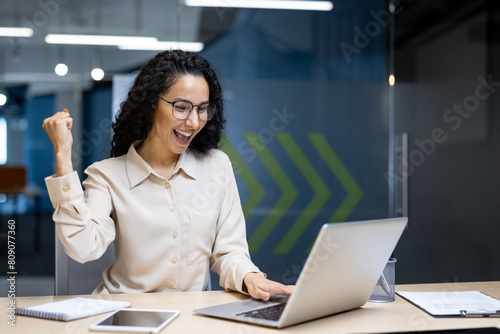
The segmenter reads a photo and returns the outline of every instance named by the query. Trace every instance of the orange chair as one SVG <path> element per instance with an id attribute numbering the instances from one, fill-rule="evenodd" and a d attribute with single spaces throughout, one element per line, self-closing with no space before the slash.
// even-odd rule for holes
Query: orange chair
<path id="1" fill-rule="evenodd" d="M 22 166 L 0 166 L 0 193 L 9 194 L 15 194 L 22 193 L 26 185 L 26 168 Z"/>
<path id="2" fill-rule="evenodd" d="M 15 207 L 17 207 L 18 196 L 21 195 L 34 198 L 35 202 L 35 215 L 34 238 L 34 247 L 37 252 L 40 248 L 41 242 L 40 238 L 41 226 L 41 195 L 40 191 L 33 187 L 27 187 L 27 172 L 25 166 L 0 166 L 0 194 L 3 194 L 7 196 L 13 196 L 14 198 Z M 18 212 L 14 212 L 14 221 Z"/>

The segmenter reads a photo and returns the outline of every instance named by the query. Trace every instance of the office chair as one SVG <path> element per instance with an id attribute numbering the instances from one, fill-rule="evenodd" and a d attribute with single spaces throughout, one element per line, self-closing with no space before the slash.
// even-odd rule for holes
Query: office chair
<path id="1" fill-rule="evenodd" d="M 55 244 L 55 295 L 67 295 L 90 294 L 102 281 L 102 272 L 110 265 L 115 262 L 115 257 L 113 244 L 111 244 L 100 259 L 82 264 L 71 259 L 66 253 L 63 246 L 58 237 L 56 231 Z"/>

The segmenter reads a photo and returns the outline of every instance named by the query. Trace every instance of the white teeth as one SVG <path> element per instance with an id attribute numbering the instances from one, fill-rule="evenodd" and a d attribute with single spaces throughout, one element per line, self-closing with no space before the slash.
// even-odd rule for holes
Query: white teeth
<path id="1" fill-rule="evenodd" d="M 187 137 L 191 136 L 191 133 L 189 133 L 176 129 L 174 129 L 174 130 L 182 135 L 186 136 Z"/>

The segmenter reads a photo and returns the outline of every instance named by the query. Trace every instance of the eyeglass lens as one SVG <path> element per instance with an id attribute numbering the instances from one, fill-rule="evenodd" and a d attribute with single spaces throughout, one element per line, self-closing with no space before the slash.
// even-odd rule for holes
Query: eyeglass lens
<path id="1" fill-rule="evenodd" d="M 193 108 L 193 104 L 189 102 L 185 101 L 176 101 L 172 103 L 174 117 L 178 119 L 186 119 L 190 114 Z M 210 120 L 215 114 L 215 109 L 214 105 L 208 103 L 198 106 L 197 109 L 198 115 L 201 120 L 206 121 Z"/>

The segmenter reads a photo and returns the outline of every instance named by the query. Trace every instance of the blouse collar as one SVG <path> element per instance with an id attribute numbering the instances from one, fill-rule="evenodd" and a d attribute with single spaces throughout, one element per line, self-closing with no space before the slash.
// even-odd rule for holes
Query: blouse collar
<path id="1" fill-rule="evenodd" d="M 160 178 L 166 179 L 164 177 L 155 172 L 153 168 L 138 154 L 135 148 L 137 142 L 131 145 L 126 155 L 126 165 L 128 178 L 131 188 L 133 188 L 142 182 L 152 174 Z M 172 176 L 178 173 L 182 172 L 191 178 L 196 179 L 196 154 L 189 149 L 181 154 L 172 172 Z"/>

